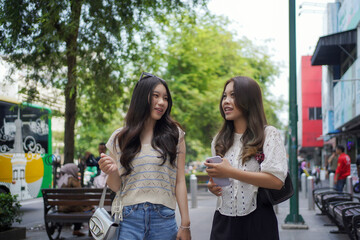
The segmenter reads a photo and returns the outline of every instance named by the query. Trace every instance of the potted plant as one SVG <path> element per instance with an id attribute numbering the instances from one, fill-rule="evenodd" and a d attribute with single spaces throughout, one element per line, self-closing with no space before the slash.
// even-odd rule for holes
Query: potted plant
<path id="1" fill-rule="evenodd" d="M 26 239 L 26 228 L 16 227 L 18 228 L 11 227 L 14 222 L 20 223 L 22 220 L 21 218 L 22 214 L 20 210 L 21 205 L 17 199 L 17 195 L 12 196 L 10 193 L 0 193 L 0 239 L 10 239 L 14 240 L 21 239 Z"/>

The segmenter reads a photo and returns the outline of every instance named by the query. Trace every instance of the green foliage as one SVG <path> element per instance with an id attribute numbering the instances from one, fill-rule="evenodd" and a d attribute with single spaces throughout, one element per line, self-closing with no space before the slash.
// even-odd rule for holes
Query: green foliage
<path id="1" fill-rule="evenodd" d="M 76 149 L 75 156 L 80 159 L 85 153 L 87 151 L 91 152 L 96 158 L 98 155 L 98 145 L 102 142 L 106 143 L 113 132 L 118 128 L 122 126 L 124 116 L 121 113 L 123 112 L 118 110 L 112 116 L 112 120 L 105 124 L 99 124 L 98 121 L 90 116 L 90 118 L 83 122 L 81 121 L 76 129 L 77 138 L 75 143 L 76 145 Z"/>
<path id="2" fill-rule="evenodd" d="M 65 122 L 66 130 L 75 136 L 76 151 L 72 151 L 78 158 L 86 151 L 90 151 L 96 156 L 98 143 L 107 140 L 112 132 L 122 124 L 130 99 L 130 95 L 141 71 L 148 71 L 159 75 L 168 82 L 174 101 L 172 116 L 184 126 L 186 131 L 187 161 L 203 160 L 210 155 L 210 142 L 223 121 L 219 113 L 219 103 L 225 81 L 235 76 L 242 75 L 248 76 L 258 81 L 263 91 L 265 111 L 270 124 L 280 127 L 280 123 L 276 113 L 282 106 L 283 102 L 270 94 L 268 88 L 278 74 L 278 67 L 271 59 L 266 47 L 255 45 L 245 37 L 240 39 L 229 30 L 229 20 L 206 13 L 194 12 L 194 6 L 207 1 L 167 1 L 163 0 L 145 1 L 85 0 L 80 2 L 67 0 L 33 1 L 20 1 L 15 4 L 11 1 L 0 0 L 0 50 L 15 67 L 24 70 L 26 81 L 35 81 L 36 85 L 28 84 L 26 89 L 21 89 L 32 99 L 39 95 L 34 87 L 38 84 L 55 87 L 64 91 L 66 99 L 66 107 Z M 72 135 L 68 133 L 63 140 L 69 144 L 66 150 L 70 149 Z M 69 161 L 71 152 L 65 155 L 65 162 Z"/>
<path id="3" fill-rule="evenodd" d="M 62 147 L 58 147 L 64 142 L 64 134 L 63 132 L 53 131 L 52 132 L 52 140 L 53 146 L 54 148 L 58 148 L 59 149 L 59 153 L 61 154 L 65 153 L 64 152 Z"/>
<path id="4" fill-rule="evenodd" d="M 0 231 L 4 231 L 10 228 L 13 223 L 16 222 L 20 223 L 22 220 L 21 218 L 22 214 L 20 210 L 21 205 L 17 199 L 17 195 L 12 196 L 11 194 L 7 193 L 0 193 Z"/>
<path id="5" fill-rule="evenodd" d="M 190 192 L 190 179 L 191 173 L 187 173 L 186 175 L 185 173 L 185 180 L 187 188 L 187 191 Z M 196 177 L 201 176 L 205 176 L 209 175 L 205 172 L 196 172 L 194 173 Z M 200 181 L 198 179 L 198 183 L 206 183 L 208 182 Z"/>
<path id="6" fill-rule="evenodd" d="M 173 116 L 186 128 L 187 161 L 201 160 L 210 155 L 210 143 L 223 120 L 219 112 L 219 105 L 225 81 L 235 76 L 242 75 L 251 77 L 257 81 L 263 89 L 265 110 L 269 123 L 278 127 L 280 123 L 275 112 L 280 109 L 282 103 L 277 103 L 270 94 L 267 89 L 278 73 L 278 68 L 271 60 L 266 48 L 253 45 L 247 38 L 237 39 L 235 34 L 227 30 L 230 23 L 226 19 L 209 14 L 205 14 L 194 21 L 192 18 L 185 19 L 181 22 L 177 21 L 171 21 L 166 35 L 168 40 L 165 57 L 166 67 L 163 77 L 169 81 L 170 88 L 174 97 L 174 105 Z"/>
<path id="7" fill-rule="evenodd" d="M 247 38 L 237 39 L 235 34 L 227 30 L 230 23 L 226 19 L 208 14 L 198 15 L 197 18 L 190 14 L 186 16 L 170 16 L 167 23 L 167 27 L 163 29 L 158 29 L 159 34 L 154 38 L 163 44 L 153 46 L 149 50 L 151 57 L 144 59 L 138 59 L 139 70 L 134 66 L 128 73 L 127 83 L 128 87 L 124 92 L 123 98 L 117 102 L 117 112 L 113 114 L 111 123 L 103 125 L 98 123 L 95 118 L 89 117 L 77 131 L 81 136 L 77 142 L 77 146 L 82 146 L 81 152 L 90 149 L 96 151 L 97 145 L 100 140 L 106 141 L 114 129 L 120 127 L 127 109 L 131 96 L 132 89 L 138 78 L 141 69 L 157 74 L 167 81 L 173 97 L 173 105 L 172 114 L 175 119 L 184 126 L 186 131 L 187 162 L 201 160 L 211 155 L 210 150 L 211 141 L 223 121 L 219 112 L 219 105 L 225 81 L 234 76 L 241 75 L 249 76 L 258 81 L 263 90 L 265 111 L 269 124 L 281 127 L 276 112 L 281 109 L 282 103 L 268 92 L 268 88 L 278 73 L 278 67 L 271 60 L 266 48 L 262 46 L 255 46 Z"/>
<path id="8" fill-rule="evenodd" d="M 157 43 L 153 26 L 164 25 L 167 21 L 167 16 L 172 13 L 181 14 L 186 10 L 190 11 L 196 5 L 205 3 L 205 0 L 181 1 L 154 0 L 150 1 L 114 0 L 85 0 L 81 1 L 63 0 L 52 0 L 12 1 L 0 0 L 0 53 L 6 56 L 6 60 L 13 64 L 14 68 L 22 70 L 27 84 L 20 92 L 28 94 L 28 102 L 39 99 L 38 85 L 45 87 L 49 86 L 63 90 L 65 97 L 65 162 L 72 162 L 74 153 L 74 135 L 76 118 L 80 113 L 83 121 L 90 118 L 96 119 L 99 124 L 105 124 L 117 108 L 118 99 L 122 97 L 126 82 L 121 79 L 124 75 L 126 64 L 135 69 L 139 69 L 138 63 L 150 58 L 152 46 Z M 83 106 L 80 112 L 76 104 Z"/>

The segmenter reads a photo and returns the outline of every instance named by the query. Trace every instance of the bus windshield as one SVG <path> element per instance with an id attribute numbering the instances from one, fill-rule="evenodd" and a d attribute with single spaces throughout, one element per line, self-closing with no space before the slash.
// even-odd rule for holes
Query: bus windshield
<path id="1" fill-rule="evenodd" d="M 47 188 L 51 187 L 52 172 L 51 159 L 49 163 L 49 158 L 52 154 L 51 141 L 51 110 L 40 106 L 24 103 L 21 104 L 0 99 L 0 166 L 0 192 L 9 192 L 12 194 L 17 194 L 19 200 L 29 199 L 41 196 L 41 188 Z"/>

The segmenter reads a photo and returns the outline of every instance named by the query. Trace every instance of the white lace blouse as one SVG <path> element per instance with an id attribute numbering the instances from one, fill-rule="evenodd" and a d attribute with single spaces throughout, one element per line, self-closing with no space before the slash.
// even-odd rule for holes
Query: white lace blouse
<path id="1" fill-rule="evenodd" d="M 234 133 L 234 142 L 231 148 L 226 153 L 224 157 L 229 160 L 233 167 L 240 169 L 244 171 L 258 172 L 260 171 L 269 173 L 275 176 L 284 182 L 288 171 L 288 163 L 287 163 L 285 147 L 279 132 L 275 127 L 267 126 L 265 129 L 265 140 L 263 148 L 263 152 L 265 156 L 264 160 L 261 164 L 261 169 L 259 163 L 253 157 L 248 161 L 242 164 L 241 154 L 242 150 L 242 142 L 240 141 L 242 134 Z M 230 185 L 222 188 L 222 196 L 218 197 L 217 205 L 216 209 L 222 214 L 228 216 L 243 216 L 247 215 L 255 210 L 257 205 L 256 201 L 257 197 L 258 186 L 239 181 L 234 179 L 230 179 L 231 183 Z M 212 155 L 215 156 L 215 137 L 212 143 L 211 149 L 212 151 Z"/>

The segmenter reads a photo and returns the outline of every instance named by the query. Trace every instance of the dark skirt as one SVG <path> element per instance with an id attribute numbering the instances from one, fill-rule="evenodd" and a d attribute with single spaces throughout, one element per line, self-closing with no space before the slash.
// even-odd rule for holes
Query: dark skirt
<path id="1" fill-rule="evenodd" d="M 238 216 L 234 217 L 222 215 L 219 211 L 216 211 L 214 215 L 211 233 L 210 240 L 279 240 L 278 224 L 276 216 L 272 205 L 262 201 L 262 194 L 259 194 L 257 198 L 257 208 L 251 213 L 245 216 Z"/>

